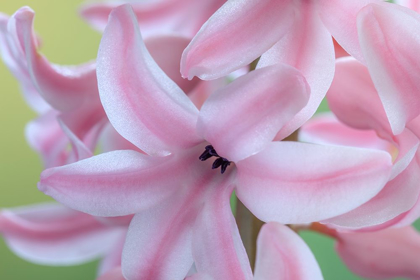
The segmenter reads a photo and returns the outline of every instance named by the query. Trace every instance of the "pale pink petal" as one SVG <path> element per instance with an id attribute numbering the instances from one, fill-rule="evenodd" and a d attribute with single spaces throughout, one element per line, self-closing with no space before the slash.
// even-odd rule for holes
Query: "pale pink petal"
<path id="1" fill-rule="evenodd" d="M 196 135 L 195 128 L 198 110 L 183 92 L 156 64 L 148 52 L 142 40 L 133 11 L 128 4 L 117 8 L 111 13 L 109 22 L 102 39 L 98 55 L 98 78 L 101 100 L 111 123 L 121 135 L 147 153 L 155 155 L 166 155 L 175 150 L 189 147 L 200 142 L 200 138 Z"/>
<path id="2" fill-rule="evenodd" d="M 265 150 L 238 163 L 237 196 L 255 216 L 264 221 L 277 221 L 283 223 L 306 223 L 338 216 L 356 208 L 376 195 L 384 186 L 389 178 L 392 164 L 390 155 L 386 152 L 356 148 L 329 146 L 292 142 L 276 142 L 270 144 Z"/>
<path id="3" fill-rule="evenodd" d="M 181 62 L 181 74 L 186 78 L 192 79 L 195 76 L 205 80 L 215 79 L 224 76 L 237 69 L 250 63 L 274 45 L 289 29 L 293 22 L 294 16 L 293 5 L 291 0 L 280 1 L 274 0 L 262 0 L 258 1 L 250 0 L 240 0 L 236 1 L 228 1 L 205 23 L 189 45 L 185 50 Z"/>
<path id="4" fill-rule="evenodd" d="M 191 276 L 186 278 L 186 280 L 214 280 L 214 278 L 213 278 L 207 274 L 203 273 L 196 273 Z"/>
<path id="5" fill-rule="evenodd" d="M 282 127 L 295 116 L 307 102 L 310 90 L 303 76 L 295 69 L 286 65 L 278 64 L 253 71 L 246 75 L 240 77 L 230 84 L 211 95 L 204 104 L 201 110 L 197 126 L 198 133 L 210 143 L 212 144 L 219 155 L 235 162 L 258 152 L 265 148 L 267 144 L 271 142 Z"/>
<path id="6" fill-rule="evenodd" d="M 70 209 L 58 204 L 42 204 L 13 209 L 6 209 L 1 211 L 0 218 L 0 231 L 10 249 L 15 253 L 26 260 L 34 263 L 46 265 L 73 265 L 83 263 L 103 256 L 108 253 L 121 236 L 122 231 L 118 228 L 111 228 L 100 223 L 93 217 Z"/>
<path id="7" fill-rule="evenodd" d="M 100 144 L 100 147 L 102 152 L 106 152 L 120 150 L 132 150 L 141 152 L 137 147 L 130 142 L 128 141 L 119 134 L 118 133 L 110 123 L 107 123 L 104 128 L 101 135 L 99 140 Z"/>
<path id="8" fill-rule="evenodd" d="M 419 264 L 420 254 L 420 235 L 414 228 L 410 227 L 396 229 L 388 229 L 381 231 L 369 233 L 339 233 L 339 237 L 336 249 L 339 255 L 347 266 L 355 273 L 365 278 L 374 279 L 390 279 L 396 277 L 402 277 L 412 279 L 420 279 L 420 268 Z"/>
<path id="9" fill-rule="evenodd" d="M 335 64 L 334 48 L 331 36 L 322 23 L 312 1 L 300 1 L 295 4 L 297 10 L 294 23 L 285 36 L 273 47 L 261 56 L 257 67 L 262 67 L 278 63 L 284 63 L 292 66 L 300 70 L 307 81 L 311 89 L 310 98 L 307 105 L 291 120 L 283 127 L 276 139 L 283 139 L 292 133 L 311 117 L 315 113 L 326 94 L 333 80 Z"/>
<path id="10" fill-rule="evenodd" d="M 352 211 L 340 216 L 324 221 L 323 222 L 344 228 L 357 229 L 368 227 L 377 226 L 387 222 L 395 218 L 402 213 L 411 209 L 417 201 L 420 193 L 420 167 L 415 158 L 408 167 L 394 179 L 386 184 L 386 185 L 376 196 L 366 203 Z"/>
<path id="11" fill-rule="evenodd" d="M 190 191 L 191 187 L 179 191 L 158 206 L 154 207 L 135 215 L 129 228 L 126 241 L 123 252 L 122 267 L 124 276 L 128 279 L 183 279 L 187 274 L 193 264 L 192 247 L 191 249 L 192 228 L 197 212 L 198 199 L 202 189 L 198 188 Z"/>
<path id="12" fill-rule="evenodd" d="M 335 76 L 330 89 L 327 94 L 328 103 L 330 108 L 338 118 L 339 120 L 352 127 L 359 129 L 373 129 L 383 136 L 391 134 L 391 129 L 385 113 L 384 109 L 374 85 L 370 77 L 368 70 L 364 65 L 352 58 L 346 57 L 337 60 Z"/>
<path id="13" fill-rule="evenodd" d="M 68 137 L 72 150 L 74 161 L 77 161 L 91 157 L 93 154 L 91 150 L 72 132 L 60 118 L 58 118 L 58 121 L 64 134 Z"/>
<path id="14" fill-rule="evenodd" d="M 119 239 L 114 242 L 113 246 L 106 256 L 101 260 L 98 271 L 98 275 L 104 275 L 108 273 L 112 274 L 115 269 L 121 269 L 121 261 L 123 248 L 125 241 L 128 227 L 122 227 L 121 230 L 122 234 L 121 234 Z"/>
<path id="15" fill-rule="evenodd" d="M 126 280 L 122 274 L 122 272 L 121 267 L 117 267 L 115 268 L 103 275 L 96 279 L 99 280 Z"/>
<path id="16" fill-rule="evenodd" d="M 398 227 L 407 226 L 412 224 L 417 220 L 420 218 L 420 195 L 415 205 L 408 211 L 402 214 L 398 217 L 397 217 L 392 225 L 396 227 Z"/>
<path id="17" fill-rule="evenodd" d="M 160 34 L 174 33 L 190 37 L 194 36 L 201 26 L 226 0 L 205 0 L 201 1 L 191 0 L 162 0 L 160 1 L 130 1 L 140 26 L 142 27 L 142 35 L 145 36 Z M 120 5 L 124 4 L 128 1 L 114 1 L 110 2 L 89 3 L 82 6 L 80 10 L 81 16 L 96 29 L 103 31 L 108 20 L 108 17 L 112 10 Z"/>
<path id="18" fill-rule="evenodd" d="M 68 138 L 62 130 L 57 120 L 58 112 L 51 110 L 49 112 L 28 123 L 25 128 L 25 135 L 28 142 L 32 149 L 33 149 L 39 153 L 43 161 L 45 169 L 66 164 L 69 156 L 68 152 L 66 149 L 69 143 Z"/>
<path id="19" fill-rule="evenodd" d="M 420 58 L 417 51 L 420 47 L 420 37 L 417 36 L 420 29 L 420 14 L 409 9 L 398 5 L 386 3 L 379 4 L 370 4 L 361 11 L 358 16 L 358 23 L 360 42 L 370 74 L 382 101 L 394 134 L 398 134 L 402 132 L 407 122 L 419 115 L 420 111 L 420 81 L 419 77 L 420 67 Z"/>
<path id="20" fill-rule="evenodd" d="M 129 150 L 104 153 L 66 166 L 48 169 L 42 173 L 38 188 L 58 201 L 78 210 L 99 216 L 120 216 L 135 213 L 156 204 L 176 190 L 179 184 L 174 182 L 182 182 L 182 177 L 191 165 L 191 159 L 186 157 L 179 159 L 173 155 L 165 157 L 152 157 Z"/>
<path id="21" fill-rule="evenodd" d="M 392 146 L 389 142 L 379 138 L 375 131 L 371 130 L 354 129 L 354 128 L 347 126 L 341 122 L 331 113 L 324 114 L 320 114 L 307 122 L 299 130 L 299 141 L 325 145 L 335 145 L 348 146 L 372 149 L 376 149 L 386 151 L 390 151 Z"/>
<path id="22" fill-rule="evenodd" d="M 218 184 L 211 194 L 206 197 L 205 204 L 195 223 L 193 233 L 193 254 L 196 268 L 198 272 L 206 275 L 203 279 L 210 276 L 210 279 L 252 279 L 252 273 L 248 258 L 239 233 L 230 205 L 230 196 L 233 188 L 226 181 Z"/>
<path id="23" fill-rule="evenodd" d="M 287 280 L 323 280 L 321 271 L 313 254 L 304 241 L 292 230 L 288 227 L 277 223 L 271 222 L 262 227 L 257 240 L 257 253 L 255 269 L 254 280 L 278 279 Z"/>
<path id="24" fill-rule="evenodd" d="M 326 27 L 335 39 L 344 49 L 348 53 L 356 58 L 360 61 L 364 62 L 363 54 L 360 47 L 357 26 L 357 14 L 362 8 L 371 3 L 380 3 L 382 0 L 350 0 L 352 1 L 344 0 L 317 0 L 320 15 L 322 20 Z"/>
<path id="25" fill-rule="evenodd" d="M 27 60 L 27 67 L 33 82 L 39 92 L 51 106 L 61 111 L 67 111 L 75 108 L 82 104 L 86 96 L 98 94 L 95 66 L 95 63 L 89 63 L 78 66 L 60 66 L 51 64 L 45 57 L 37 52 L 37 45 L 35 36 L 33 32 L 33 25 L 34 13 L 29 7 L 23 7 L 14 14 L 9 22 L 8 26 L 9 32 L 14 32 L 18 42 L 23 50 Z"/>

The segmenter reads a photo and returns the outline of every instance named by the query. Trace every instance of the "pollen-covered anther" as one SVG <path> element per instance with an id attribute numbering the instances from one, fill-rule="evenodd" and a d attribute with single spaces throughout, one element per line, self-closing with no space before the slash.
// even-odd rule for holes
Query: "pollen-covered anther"
<path id="1" fill-rule="evenodd" d="M 212 145 L 209 145 L 205 147 L 205 151 L 200 155 L 199 159 L 202 161 L 204 161 L 214 156 L 215 157 L 217 157 L 217 159 L 213 162 L 212 169 L 216 169 L 220 167 L 221 167 L 221 174 L 224 174 L 227 168 L 231 163 L 228 159 L 224 158 L 219 156 L 215 150 Z"/>

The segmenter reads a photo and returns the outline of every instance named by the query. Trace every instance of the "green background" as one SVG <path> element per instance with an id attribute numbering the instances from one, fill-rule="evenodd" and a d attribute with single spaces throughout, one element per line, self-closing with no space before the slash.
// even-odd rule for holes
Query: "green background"
<path id="1" fill-rule="evenodd" d="M 24 133 L 25 124 L 37 115 L 29 109 L 21 96 L 18 83 L 4 65 L 0 62 L 0 91 L 1 95 L 0 108 L 0 120 L 2 132 L 0 150 L 0 207 L 10 207 L 52 200 L 37 190 L 36 186 L 42 166 L 38 155 L 30 149 L 25 140 Z M 11 15 L 19 8 L 27 4 L 36 11 L 35 29 L 42 39 L 42 52 L 53 62 L 60 64 L 77 64 L 95 58 L 100 38 L 100 34 L 91 29 L 78 17 L 77 8 L 82 1 L 76 0 L 1 0 L 0 7 L 1 12 Z M 20 259 L 10 252 L 0 237 L 0 279 L 11 280 L 31 279 L 38 280 L 95 279 L 97 261 L 83 265 L 67 267 L 49 267 L 35 265 Z M 352 275 L 336 256 L 333 249 L 333 241 L 328 238 L 314 233 L 304 232 L 302 235 L 313 251 L 322 269 L 325 279 L 337 279 L 341 280 L 362 279 Z M 323 107 L 324 111 L 326 107 L 324 103 Z"/>

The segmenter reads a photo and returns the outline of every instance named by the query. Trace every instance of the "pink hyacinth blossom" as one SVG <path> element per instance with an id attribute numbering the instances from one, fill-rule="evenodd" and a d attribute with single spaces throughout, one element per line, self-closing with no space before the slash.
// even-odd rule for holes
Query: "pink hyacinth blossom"
<path id="1" fill-rule="evenodd" d="M 365 60 L 373 81 L 383 104 L 387 117 L 389 120 L 392 130 L 395 135 L 402 133 L 407 123 L 417 117 L 420 113 L 420 58 L 416 52 L 420 47 L 420 39 L 418 35 L 418 30 L 420 30 L 420 14 L 408 8 L 398 5 L 386 3 L 368 5 L 360 11 L 357 19 L 360 44 Z"/>
<path id="2" fill-rule="evenodd" d="M 392 279 L 396 277 L 402 277 L 410 279 L 420 279 L 420 268 L 419 264 L 420 252 L 420 235 L 412 226 L 400 228 L 390 228 L 382 231 L 363 233 L 337 233 L 336 251 L 347 266 L 356 274 L 369 279 Z"/>
<path id="3" fill-rule="evenodd" d="M 251 62 L 261 56 L 257 67 L 259 68 L 278 63 L 286 63 L 296 68 L 302 72 L 311 88 L 311 95 L 308 103 L 279 133 L 278 139 L 286 137 L 302 125 L 315 113 L 326 93 L 334 76 L 334 47 L 332 37 L 343 47 L 345 51 L 361 60 L 363 56 L 359 45 L 356 16 L 360 9 L 370 3 L 381 2 L 377 0 L 313 0 L 309 1 L 301 0 L 288 0 L 284 1 L 272 0 L 238 0 L 226 2 L 203 26 L 189 45 L 184 51 L 181 63 L 181 72 L 184 77 L 190 78 L 197 76 L 203 79 L 212 79 L 222 76 Z"/>
<path id="4" fill-rule="evenodd" d="M 230 84 L 210 95 L 199 111 L 185 94 L 157 65 L 148 52 L 142 40 L 135 15 L 128 4 L 114 9 L 102 39 L 98 56 L 98 77 L 100 98 L 111 123 L 120 134 L 148 155 L 132 151 L 116 151 L 103 154 L 65 166 L 48 169 L 41 174 L 39 189 L 72 208 L 98 216 L 117 216 L 137 213 L 130 224 L 122 260 L 122 272 L 127 279 L 149 278 L 158 279 L 183 279 L 194 263 L 198 272 L 220 279 L 249 279 L 253 276 L 230 208 L 229 199 L 234 187 L 239 198 L 261 220 L 288 223 L 302 223 L 331 218 L 356 208 L 377 194 L 389 178 L 391 170 L 390 156 L 385 152 L 342 147 L 330 147 L 292 142 L 271 142 L 278 132 L 308 102 L 309 88 L 303 76 L 294 68 L 281 64 L 262 68 L 240 77 Z M 223 174 L 213 169 L 220 168 Z"/>
<path id="5" fill-rule="evenodd" d="M 89 215 L 76 211 L 55 203 L 46 203 L 12 209 L 5 209 L 0 212 L 0 233 L 12 251 L 25 260 L 42 265 L 75 265 L 103 257 L 98 273 L 102 274 L 120 265 L 122 248 L 130 219 L 123 220 L 121 217 L 118 224 L 112 220 L 101 221 Z"/>
<path id="6" fill-rule="evenodd" d="M 387 227 L 401 219 L 400 214 L 404 213 L 414 207 L 420 195 L 420 168 L 419 163 L 420 157 L 419 144 L 420 126 L 414 121 L 399 135 L 394 137 L 384 109 L 370 76 L 367 68 L 353 58 L 342 58 L 337 61 L 335 77 L 327 96 L 330 107 L 341 122 L 330 116 L 319 117 L 309 122 L 301 128 L 299 140 L 313 143 L 360 147 L 370 149 L 387 151 L 395 157 L 392 174 L 388 183 L 375 198 L 358 208 L 343 215 L 324 221 L 338 226 L 355 229 L 375 226 L 372 230 L 381 227 Z M 405 225 L 410 224 L 414 219 L 410 219 Z"/>
<path id="7" fill-rule="evenodd" d="M 133 9 L 140 26 L 142 27 L 141 31 L 144 38 L 151 36 L 166 34 L 176 34 L 192 38 L 197 32 L 202 25 L 226 0 L 153 0 L 145 1 L 139 0 L 129 1 Z M 87 3 L 83 5 L 80 10 L 80 15 L 94 28 L 103 32 L 108 21 L 109 15 L 113 9 L 127 2 L 128 1 L 115 0 L 113 1 Z"/>

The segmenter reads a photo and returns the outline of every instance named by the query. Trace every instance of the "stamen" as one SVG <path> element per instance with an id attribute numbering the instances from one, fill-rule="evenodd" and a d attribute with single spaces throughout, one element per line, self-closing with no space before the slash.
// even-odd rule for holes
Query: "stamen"
<path id="1" fill-rule="evenodd" d="M 224 174 L 227 168 L 231 163 L 230 161 L 225 158 L 219 156 L 215 150 L 212 145 L 209 145 L 205 147 L 205 151 L 200 155 L 199 160 L 204 161 L 214 156 L 215 157 L 217 157 L 217 159 L 213 162 L 212 169 L 216 169 L 220 167 L 221 167 L 221 174 Z"/>

